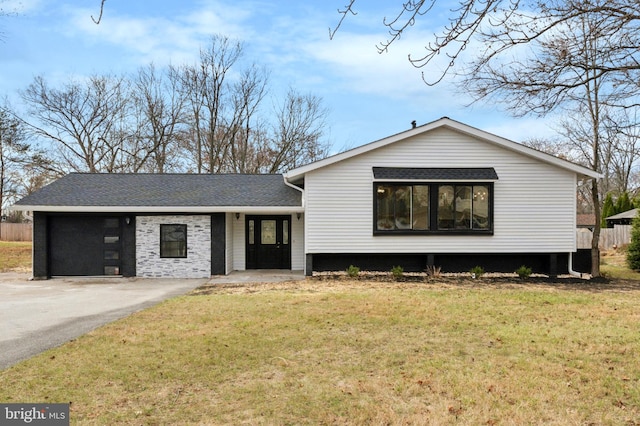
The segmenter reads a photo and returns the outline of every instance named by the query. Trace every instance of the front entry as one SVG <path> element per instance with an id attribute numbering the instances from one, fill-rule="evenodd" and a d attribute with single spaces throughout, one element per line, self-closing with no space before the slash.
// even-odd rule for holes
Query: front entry
<path id="1" fill-rule="evenodd" d="M 291 247 L 290 242 L 291 220 L 291 216 L 247 216 L 246 219 L 246 269 L 291 269 Z"/>

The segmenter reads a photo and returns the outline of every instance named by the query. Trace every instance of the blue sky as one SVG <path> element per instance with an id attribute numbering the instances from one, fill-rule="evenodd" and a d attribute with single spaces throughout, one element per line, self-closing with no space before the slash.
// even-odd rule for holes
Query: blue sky
<path id="1" fill-rule="evenodd" d="M 543 121 L 532 117 L 515 120 L 497 106 L 478 104 L 468 107 L 469 100 L 446 82 L 435 87 L 424 85 L 420 72 L 408 62 L 407 55 L 420 53 L 432 35 L 445 22 L 445 14 L 420 21 L 386 54 L 378 54 L 375 45 L 386 38 L 386 29 L 382 24 L 382 17 L 394 15 L 402 1 L 360 0 L 357 4 L 358 15 L 349 17 L 333 40 L 329 40 L 329 27 L 335 27 L 340 17 L 336 10 L 346 4 L 345 0 L 302 1 L 298 0 L 157 0 L 151 1 L 107 0 L 101 24 L 95 26 L 90 16 L 98 17 L 100 0 L 0 0 L 0 7 L 20 12 L 15 16 L 0 18 L 0 29 L 4 33 L 0 42 L 0 97 L 8 97 L 15 108 L 20 109 L 18 91 L 24 89 L 39 74 L 52 84 L 91 74 L 117 74 L 134 73 L 140 66 L 194 63 L 201 47 L 206 46 L 212 34 L 221 34 L 244 41 L 246 60 L 266 66 L 271 72 L 270 94 L 276 99 L 283 97 L 289 87 L 321 97 L 329 111 L 327 136 L 336 151 L 346 147 L 355 147 L 408 129 L 412 120 L 423 124 L 445 116 L 519 142 L 532 137 L 550 137 L 554 133 Z"/>

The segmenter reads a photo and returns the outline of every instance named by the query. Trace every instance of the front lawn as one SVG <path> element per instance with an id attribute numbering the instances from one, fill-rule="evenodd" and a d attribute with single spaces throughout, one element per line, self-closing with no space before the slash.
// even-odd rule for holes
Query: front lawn
<path id="1" fill-rule="evenodd" d="M 601 266 L 601 274 L 607 278 L 616 279 L 640 280 L 640 272 L 628 269 L 626 256 L 627 256 L 626 248 L 621 249 L 618 249 L 601 252 L 600 262 Z"/>
<path id="2" fill-rule="evenodd" d="M 32 258 L 32 242 L 16 242 L 0 241 L 0 272 L 18 271 L 22 272 L 30 270 Z"/>
<path id="3" fill-rule="evenodd" d="M 390 283 L 366 281 L 309 280 L 297 283 L 219 287 L 194 295 L 176 298 L 95 331 L 0 373 L 0 402 L 71 402 L 71 424 L 490 424 L 640 424 L 640 286 L 614 286 L 571 283 L 567 285 L 506 283 Z"/>

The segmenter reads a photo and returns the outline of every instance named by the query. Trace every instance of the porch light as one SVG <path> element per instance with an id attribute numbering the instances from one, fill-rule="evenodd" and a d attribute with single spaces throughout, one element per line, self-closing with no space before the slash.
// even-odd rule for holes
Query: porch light
<path id="1" fill-rule="evenodd" d="M 239 220 L 240 214 L 241 213 L 235 213 L 236 220 Z"/>

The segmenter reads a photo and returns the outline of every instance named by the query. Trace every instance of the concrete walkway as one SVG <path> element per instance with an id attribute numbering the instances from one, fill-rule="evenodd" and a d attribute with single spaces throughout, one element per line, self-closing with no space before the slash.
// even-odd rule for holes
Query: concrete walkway
<path id="1" fill-rule="evenodd" d="M 172 297 L 184 294 L 204 284 L 214 284 L 285 281 L 305 278 L 301 272 L 283 271 L 251 271 L 247 272 L 235 272 L 229 275 L 207 279 L 170 279 L 90 277 L 74 278 L 61 278 L 39 281 L 29 281 L 29 274 L 0 273 L 0 369 L 4 369 L 20 361 L 57 346 L 110 322 L 120 319 Z"/>
<path id="2" fill-rule="evenodd" d="M 209 284 L 221 284 L 242 283 L 265 282 L 276 282 L 291 281 L 304 280 L 305 278 L 303 271 L 279 270 L 249 270 L 247 271 L 236 271 L 224 276 L 212 276 L 208 283 Z"/>

